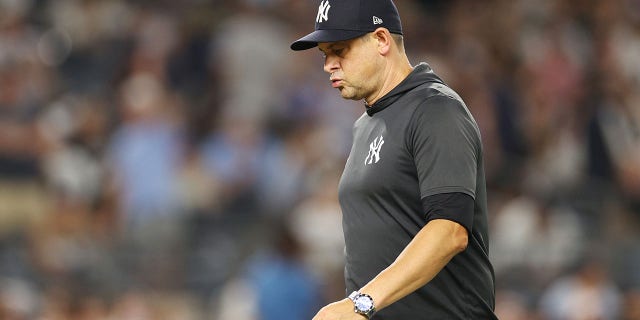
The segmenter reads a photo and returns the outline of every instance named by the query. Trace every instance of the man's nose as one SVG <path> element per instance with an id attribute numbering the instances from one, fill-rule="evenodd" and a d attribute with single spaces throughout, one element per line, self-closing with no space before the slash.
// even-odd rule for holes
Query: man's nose
<path id="1" fill-rule="evenodd" d="M 332 73 L 339 69 L 339 62 L 337 58 L 337 57 L 328 55 L 325 59 L 324 64 L 324 71 L 328 73 Z"/>

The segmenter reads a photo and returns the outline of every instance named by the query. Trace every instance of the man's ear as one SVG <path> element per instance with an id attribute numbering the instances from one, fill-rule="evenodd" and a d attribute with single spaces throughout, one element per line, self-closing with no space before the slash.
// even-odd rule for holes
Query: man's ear
<path id="1" fill-rule="evenodd" d="M 388 29 L 382 27 L 377 29 L 373 32 L 373 36 L 377 42 L 378 52 L 382 55 L 387 55 L 391 51 L 393 39 Z"/>

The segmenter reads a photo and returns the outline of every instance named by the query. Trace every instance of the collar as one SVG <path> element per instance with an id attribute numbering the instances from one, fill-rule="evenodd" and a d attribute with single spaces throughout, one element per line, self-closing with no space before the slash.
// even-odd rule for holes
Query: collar
<path id="1" fill-rule="evenodd" d="M 391 105 L 399 99 L 407 92 L 427 82 L 438 82 L 443 83 L 443 81 L 436 75 L 428 64 L 423 62 L 415 66 L 410 74 L 406 78 L 390 91 L 372 105 L 368 105 L 365 101 L 365 108 L 366 112 L 369 116 L 373 116 L 374 114 L 379 112 Z"/>

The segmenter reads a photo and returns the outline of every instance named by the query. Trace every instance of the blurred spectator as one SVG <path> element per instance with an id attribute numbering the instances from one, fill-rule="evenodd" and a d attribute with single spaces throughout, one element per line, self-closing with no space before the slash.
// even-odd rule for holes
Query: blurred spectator
<path id="1" fill-rule="evenodd" d="M 133 272 L 137 273 L 146 281 L 158 282 L 162 285 L 171 284 L 180 279 L 176 275 L 169 277 L 181 262 L 170 259 L 177 253 L 172 250 L 180 250 L 184 233 L 184 219 L 175 190 L 183 154 L 184 145 L 181 127 L 181 117 L 172 110 L 178 102 L 165 88 L 161 81 L 151 73 L 140 72 L 132 75 L 121 86 L 122 124 L 113 134 L 107 156 L 107 167 L 111 174 L 112 186 L 117 192 L 120 200 L 121 226 L 125 241 L 125 256 L 133 268 Z M 153 273 L 146 269 L 154 265 Z M 159 265 L 153 261 L 165 261 Z"/>
<path id="2" fill-rule="evenodd" d="M 317 279 L 308 271 L 308 267 L 301 262 L 302 247 L 288 223 L 279 222 L 272 228 L 272 245 L 266 247 L 264 252 L 260 251 L 248 260 L 246 273 L 241 274 L 237 281 L 232 281 L 223 296 L 220 306 L 220 320 L 242 319 L 281 320 L 287 320 L 310 319 L 321 306 L 323 299 Z M 239 305 L 236 301 L 243 301 Z"/>
<path id="3" fill-rule="evenodd" d="M 310 192 L 310 196 L 302 201 L 292 212 L 288 219 L 294 234 L 299 241 L 302 249 L 301 255 L 309 268 L 325 285 L 325 294 L 330 302 L 343 298 L 345 289 L 343 281 L 344 263 L 344 239 L 341 225 L 342 217 L 339 207 L 337 193 L 339 179 L 334 169 L 326 169 L 332 171 L 319 174 L 314 183 L 315 188 Z"/>
<path id="4" fill-rule="evenodd" d="M 171 111 L 175 102 L 158 78 L 149 73 L 132 74 L 121 87 L 122 109 L 123 124 L 114 132 L 107 155 L 108 165 L 117 190 L 121 190 L 123 219 L 126 226 L 136 227 L 154 219 L 174 214 L 177 206 L 173 192 L 173 182 L 177 175 L 183 146 L 181 139 L 180 122 Z"/>
<path id="5" fill-rule="evenodd" d="M 581 264 L 575 274 L 561 277 L 544 292 L 541 298 L 541 306 L 542 312 L 549 320 L 564 319 L 570 320 L 591 319 L 619 319 L 622 305 L 621 295 L 618 289 L 608 278 L 606 271 L 598 260 L 588 260 Z"/>
<path id="6" fill-rule="evenodd" d="M 541 283 L 545 283 L 565 270 L 575 262 L 586 249 L 586 236 L 576 213 L 566 207 L 558 206 L 524 195 L 514 195 L 512 199 L 504 200 L 504 206 L 495 212 L 495 218 L 492 231 L 492 259 L 496 273 L 500 275 L 505 275 L 514 270 L 524 270 L 528 277 L 528 285 L 532 288 Z"/>
<path id="7" fill-rule="evenodd" d="M 212 63 L 225 65 L 221 76 L 226 80 L 222 83 L 224 95 L 222 106 L 222 113 L 232 118 L 242 115 L 259 128 L 274 113 L 281 104 L 282 95 L 276 93 L 280 91 L 282 81 L 286 79 L 289 72 L 289 68 L 287 50 L 290 37 L 287 29 L 282 21 L 271 15 L 265 14 L 273 4 L 269 1 L 239 1 L 235 6 L 237 10 L 219 25 L 214 37 L 212 47 L 220 53 Z"/>

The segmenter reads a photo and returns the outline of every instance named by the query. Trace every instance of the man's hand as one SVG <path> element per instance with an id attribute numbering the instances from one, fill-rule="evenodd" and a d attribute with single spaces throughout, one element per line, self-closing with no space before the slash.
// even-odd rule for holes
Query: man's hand
<path id="1" fill-rule="evenodd" d="M 363 320 L 367 318 L 363 315 L 357 314 L 354 310 L 353 302 L 350 299 L 346 298 L 343 300 L 329 304 L 321 309 L 312 320 Z"/>

